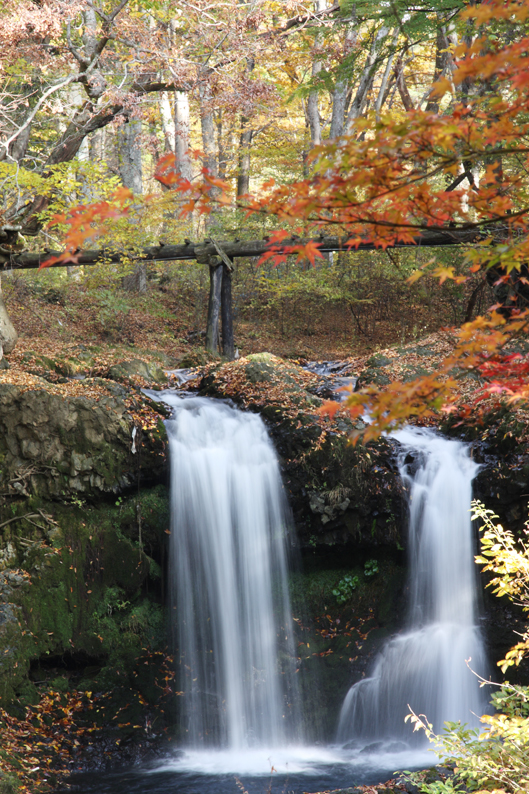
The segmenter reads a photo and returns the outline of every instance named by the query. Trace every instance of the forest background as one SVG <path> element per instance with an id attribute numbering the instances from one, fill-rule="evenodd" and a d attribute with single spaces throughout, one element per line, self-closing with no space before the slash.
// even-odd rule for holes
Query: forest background
<path id="1" fill-rule="evenodd" d="M 309 155 L 322 143 L 332 143 L 364 120 L 390 114 L 396 124 L 417 109 L 435 114 L 441 103 L 430 96 L 433 82 L 455 70 L 453 51 L 461 39 L 460 3 L 419 4 L 408 10 L 405 4 L 298 2 L 230 2 L 217 3 L 129 2 L 103 4 L 56 2 L 5 4 L 2 15 L 2 136 L 1 161 L 4 291 L 14 313 L 44 291 L 52 308 L 54 295 L 63 306 L 41 331 L 53 336 L 82 316 L 89 326 L 79 331 L 115 342 L 134 343 L 140 326 L 150 329 L 173 355 L 192 354 L 199 361 L 209 285 L 207 268 L 191 262 L 135 269 L 130 255 L 145 245 L 202 240 L 208 234 L 224 239 L 258 239 L 289 225 L 264 211 L 248 216 L 242 196 L 271 180 L 287 185 L 307 178 L 315 171 Z M 441 288 L 432 276 L 411 287 L 405 280 L 431 258 L 430 252 L 417 250 L 330 254 L 312 264 L 306 258 L 290 257 L 282 263 L 237 259 L 234 279 L 236 342 L 242 353 L 269 348 L 284 355 L 310 358 L 339 357 L 413 339 L 438 328 L 467 320 L 493 302 L 490 288 L 479 274 Z M 124 251 L 123 263 L 34 276 L 10 272 L 14 253 L 61 248 L 63 225 L 48 226 L 52 217 L 77 205 L 109 200 L 120 185 L 134 192 L 126 218 L 113 222 L 97 243 Z M 156 163 L 167 153 L 174 155 L 176 173 L 196 184 L 204 168 L 231 188 L 230 201 L 209 214 L 181 215 L 187 194 L 168 189 L 154 178 Z M 462 273 L 464 254 L 444 248 L 439 260 Z M 130 274 L 124 285 L 144 291 L 148 281 L 155 291 L 142 296 L 122 289 L 122 276 Z"/>

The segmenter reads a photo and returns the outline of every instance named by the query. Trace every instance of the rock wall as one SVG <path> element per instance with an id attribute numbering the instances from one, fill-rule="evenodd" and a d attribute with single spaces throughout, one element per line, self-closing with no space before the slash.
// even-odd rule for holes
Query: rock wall
<path id="1" fill-rule="evenodd" d="M 135 423 L 128 410 L 123 398 L 103 393 L 95 397 L 66 397 L 52 392 L 47 383 L 38 389 L 7 383 L 0 383 L 0 489 L 26 496 L 31 494 L 46 498 L 65 500 L 79 497 L 94 500 L 104 494 L 119 494 L 131 488 L 141 476 L 151 482 L 163 476 L 165 461 L 163 445 L 164 432 L 163 425 L 158 428 L 156 437 L 146 436 L 142 445 Z"/>

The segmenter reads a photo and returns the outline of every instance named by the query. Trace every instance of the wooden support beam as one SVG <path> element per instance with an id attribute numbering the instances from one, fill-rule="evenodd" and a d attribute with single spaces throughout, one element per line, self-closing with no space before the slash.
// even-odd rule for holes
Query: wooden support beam
<path id="1" fill-rule="evenodd" d="M 223 275 L 223 264 L 217 264 L 210 267 L 210 287 L 206 334 L 206 350 L 212 353 L 218 353 L 219 341 L 219 318 L 221 306 L 221 295 Z"/>
<path id="2" fill-rule="evenodd" d="M 223 356 L 230 360 L 234 360 L 235 354 L 234 342 L 233 321 L 232 282 L 232 276 L 233 266 L 229 270 L 227 265 L 223 263 L 222 268 L 223 272 L 222 277 L 221 302 L 222 336 L 222 350 Z"/>

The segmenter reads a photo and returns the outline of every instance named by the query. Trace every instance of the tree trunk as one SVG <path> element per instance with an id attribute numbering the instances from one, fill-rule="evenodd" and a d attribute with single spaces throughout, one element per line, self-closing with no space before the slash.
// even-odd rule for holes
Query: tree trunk
<path id="1" fill-rule="evenodd" d="M 228 152 L 225 146 L 225 139 L 222 110 L 218 108 L 216 116 L 217 144 L 218 160 L 218 174 L 220 179 L 225 180 L 228 161 Z"/>
<path id="2" fill-rule="evenodd" d="M 218 177 L 218 172 L 215 139 L 215 125 L 212 107 L 212 99 L 210 86 L 206 83 L 202 83 L 199 90 L 200 102 L 201 131 L 204 155 L 204 165 L 213 176 Z"/>
<path id="3" fill-rule="evenodd" d="M 388 27 L 382 26 L 377 33 L 373 33 L 373 40 L 365 64 L 356 93 L 350 108 L 347 119 L 346 132 L 351 133 L 356 119 L 360 117 L 364 109 L 368 94 L 373 84 L 378 64 L 378 57 L 381 49 L 390 31 Z"/>
<path id="4" fill-rule="evenodd" d="M 238 162 L 237 187 L 237 197 L 248 194 L 249 193 L 250 171 L 250 150 L 254 134 L 254 130 L 249 127 L 250 121 L 245 115 L 241 115 L 241 129 L 239 141 Z M 251 55 L 247 60 L 245 73 L 248 80 L 255 65 L 255 58 Z"/>
<path id="5" fill-rule="evenodd" d="M 190 120 L 189 101 L 187 93 L 182 91 L 175 91 L 175 147 L 176 165 L 183 179 L 191 180 L 192 176 L 192 165 L 189 150 Z"/>
<path id="6" fill-rule="evenodd" d="M 175 121 L 173 118 L 172 110 L 168 92 L 165 91 L 160 93 L 159 100 L 159 106 L 162 129 L 164 134 L 164 152 L 174 152 L 175 148 Z"/>
<path id="7" fill-rule="evenodd" d="M 118 161 L 120 174 L 124 185 L 136 194 L 142 194 L 142 169 L 140 135 L 141 131 L 141 121 L 129 121 L 118 128 L 117 136 Z M 142 263 L 135 266 L 133 273 L 123 277 L 122 282 L 123 289 L 132 292 L 145 292 L 147 288 L 147 275 L 146 264 Z"/>
<path id="8" fill-rule="evenodd" d="M 436 41 L 436 49 L 434 73 L 432 82 L 435 83 L 440 77 L 446 68 L 449 49 L 449 43 L 446 36 L 445 27 L 442 23 L 439 13 L 438 16 L 438 23 Z M 426 112 L 439 113 L 439 101 L 436 97 L 435 99 L 429 99 L 425 108 Z"/>
<path id="9" fill-rule="evenodd" d="M 347 96 L 350 84 L 350 80 L 349 75 L 343 75 L 337 79 L 334 90 L 332 93 L 332 112 L 329 139 L 333 140 L 343 135 L 345 122 L 345 117 L 347 102 Z M 356 12 L 353 6 L 352 15 L 346 29 L 342 58 L 345 59 L 350 55 L 357 41 L 357 25 Z"/>
<path id="10" fill-rule="evenodd" d="M 395 54 L 394 48 L 393 51 L 389 53 L 384 73 L 379 90 L 379 92 L 375 104 L 375 109 L 377 121 L 380 119 L 380 112 L 389 93 L 388 88 L 388 82 L 390 77 L 391 69 Z M 392 42 L 392 48 L 396 45 L 398 36 L 398 28 L 394 34 Z"/>
<path id="11" fill-rule="evenodd" d="M 147 265 L 144 263 L 140 264 L 136 264 L 133 272 L 122 279 L 122 286 L 124 290 L 131 292 L 143 292 L 147 291 Z"/>
<path id="12" fill-rule="evenodd" d="M 234 360 L 235 355 L 234 344 L 233 321 L 232 284 L 232 275 L 226 265 L 222 265 L 221 309 L 222 327 L 222 351 L 224 356 L 229 360 Z"/>
<path id="13" fill-rule="evenodd" d="M 199 88 L 200 104 L 201 129 L 204 157 L 203 165 L 213 177 L 218 177 L 218 171 L 217 154 L 215 138 L 215 124 L 212 106 L 211 88 L 208 82 L 202 82 Z M 205 217 L 206 232 L 213 228 L 215 224 L 216 207 L 213 204 L 211 213 Z M 211 187 L 208 192 L 211 199 L 215 199 L 219 192 L 218 187 Z"/>
<path id="14" fill-rule="evenodd" d="M 219 318 L 221 305 L 222 279 L 224 266 L 222 264 L 215 266 L 210 266 L 210 291 L 208 307 L 208 313 L 206 335 L 206 350 L 212 353 L 218 353 L 219 335 Z"/>
<path id="15" fill-rule="evenodd" d="M 90 144 L 90 161 L 95 163 L 100 162 L 104 159 L 106 139 L 106 130 L 104 129 L 99 130 L 92 134 L 89 140 Z"/>
<path id="16" fill-rule="evenodd" d="M 402 102 L 406 111 L 414 110 L 414 105 L 410 95 L 405 81 L 404 72 L 404 66 L 401 55 L 396 61 L 395 74 L 397 86 Z"/>
<path id="17" fill-rule="evenodd" d="M 322 140 L 321 129 L 321 124 L 318 101 L 319 97 L 319 91 L 315 89 L 309 93 L 307 104 L 307 118 L 310 130 L 311 138 L 311 147 L 320 145 Z M 312 79 L 315 80 L 322 69 L 322 63 L 317 57 L 313 60 L 312 67 Z M 315 0 L 314 5 L 314 9 L 316 13 L 326 10 L 326 0 Z M 319 33 L 314 40 L 314 48 L 317 49 L 321 44 L 322 37 Z"/>
<path id="18" fill-rule="evenodd" d="M 248 193 L 249 193 L 250 171 L 250 165 L 251 161 L 250 154 L 250 150 L 254 132 L 253 130 L 247 127 L 249 121 L 244 115 L 241 119 L 241 131 L 239 144 L 238 161 L 237 192 L 237 198 Z"/>
<path id="19" fill-rule="evenodd" d="M 117 133 L 118 165 L 120 174 L 124 185 L 136 194 L 142 194 L 142 173 L 141 150 L 140 136 L 141 132 L 141 122 L 137 121 L 130 121 L 120 126 Z"/>
<path id="20" fill-rule="evenodd" d="M 10 353 L 15 348 L 18 337 L 17 333 L 11 321 L 2 297 L 1 286 L 1 276 L 0 278 L 0 359 L 2 359 L 4 353 Z"/>

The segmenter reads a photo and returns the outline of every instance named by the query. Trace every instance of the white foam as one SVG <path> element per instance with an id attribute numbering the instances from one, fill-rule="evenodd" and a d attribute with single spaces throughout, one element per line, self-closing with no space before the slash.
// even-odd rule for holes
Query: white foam
<path id="1" fill-rule="evenodd" d="M 260 777 L 272 775 L 304 775 L 312 777 L 336 773 L 338 767 L 342 772 L 354 774 L 355 769 L 392 770 L 430 766 L 436 762 L 436 756 L 430 751 L 407 750 L 395 752 L 346 750 L 337 746 L 288 746 L 283 748 L 258 748 L 244 751 L 222 750 L 203 751 L 199 750 L 188 750 L 173 758 L 165 759 L 149 772 L 166 772 L 202 774 L 206 776 L 233 775 Z"/>

